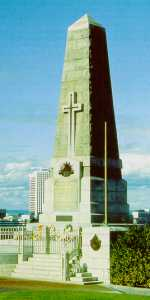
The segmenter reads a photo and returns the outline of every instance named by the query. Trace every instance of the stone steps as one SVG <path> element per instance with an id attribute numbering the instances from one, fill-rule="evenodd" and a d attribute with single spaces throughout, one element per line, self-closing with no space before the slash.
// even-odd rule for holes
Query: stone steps
<path id="1" fill-rule="evenodd" d="M 83 273 L 77 273 L 75 277 L 71 277 L 70 281 L 73 283 L 85 285 L 90 284 L 88 285 L 93 284 L 97 284 L 101 282 L 98 279 L 98 277 L 92 275 L 92 273 L 85 272 Z"/>
<path id="2" fill-rule="evenodd" d="M 40 273 L 37 277 L 37 274 L 21 274 L 13 273 L 13 274 L 12 278 L 21 279 L 35 280 L 40 281 L 48 281 L 53 282 L 53 281 L 57 282 L 62 281 L 62 278 L 61 277 L 47 276 L 40 275 Z"/>
<path id="3" fill-rule="evenodd" d="M 39 259 L 43 258 L 43 260 L 51 260 L 60 258 L 62 256 L 59 254 L 34 254 L 34 260 L 35 259 Z M 33 257 L 30 257 L 29 260 L 33 258 Z"/>
<path id="4" fill-rule="evenodd" d="M 50 262 L 56 260 L 54 261 L 58 261 L 61 260 L 61 256 L 59 255 L 55 256 L 57 255 L 52 254 L 46 255 L 43 254 L 39 255 L 34 255 L 33 257 L 29 257 L 28 261 L 32 261 L 34 258 L 34 262 L 35 260 L 38 261 L 38 260 L 41 261 L 45 262 L 50 261 Z"/>
<path id="5" fill-rule="evenodd" d="M 62 279 L 62 258 L 58 255 L 46 255 L 40 254 L 42 255 L 33 255 L 35 256 L 29 258 L 28 261 L 21 262 L 17 265 L 15 270 L 11 275 L 11 277 L 15 278 L 28 279 L 38 280 L 53 281 L 61 281 Z"/>
<path id="6" fill-rule="evenodd" d="M 16 266 L 16 264 L 0 264 L 0 277 L 10 277 L 12 272 L 13 272 Z"/>
<path id="7" fill-rule="evenodd" d="M 29 258 L 28 261 L 24 261 L 19 263 L 16 267 L 14 272 L 12 272 L 11 277 L 16 278 L 33 280 L 54 281 L 61 281 L 63 280 L 62 275 L 62 259 L 60 255 L 56 255 L 50 254 L 51 255 L 46 255 L 40 254 L 42 255 L 33 255 L 35 256 Z M 75 277 L 72 277 L 69 282 L 69 283 L 80 284 L 84 285 L 85 284 L 95 284 L 99 283 L 98 277 L 92 275 L 92 273 L 88 272 L 83 272 L 81 273 L 77 273 Z"/>
<path id="8" fill-rule="evenodd" d="M 49 266 L 33 265 L 35 264 L 29 265 L 25 265 L 21 264 L 20 266 L 20 264 L 16 266 L 16 270 L 20 270 L 24 271 L 32 269 L 35 270 L 39 271 L 37 270 L 42 270 L 44 269 L 46 271 L 51 271 L 53 272 L 60 269 L 60 266 L 52 266 L 54 267 Z"/>
<path id="9" fill-rule="evenodd" d="M 76 276 L 78 278 L 87 277 L 91 277 L 92 275 L 93 274 L 88 272 L 84 272 L 82 273 L 77 273 Z"/>
<path id="10" fill-rule="evenodd" d="M 60 277 L 60 273 L 59 271 L 54 273 L 52 272 L 47 271 L 43 270 L 38 270 L 38 276 L 42 276 L 46 277 L 44 276 L 48 277 L 46 276 L 55 277 Z M 26 272 L 20 272 L 20 270 L 16 270 L 15 273 L 15 275 L 16 273 L 18 277 L 20 275 L 18 274 L 27 275 L 35 275 L 36 277 L 37 273 L 37 270 L 29 269 L 31 270 L 29 270 Z"/>
<path id="11" fill-rule="evenodd" d="M 50 261 L 43 261 L 43 260 L 42 258 L 40 262 L 40 260 L 33 259 L 29 261 L 21 262 L 18 264 L 21 266 L 29 266 L 27 265 L 41 266 L 41 265 L 46 267 L 50 267 L 54 266 L 54 268 L 57 264 L 59 267 L 60 263 L 61 265 L 62 259 L 58 260 L 54 261 L 56 260 Z"/>
<path id="12" fill-rule="evenodd" d="M 26 267 L 28 268 L 24 268 L 24 266 L 20 267 L 19 265 L 19 267 L 15 269 L 16 274 L 17 273 L 21 273 L 20 272 L 23 274 L 28 272 L 29 273 L 36 273 L 37 275 L 37 271 L 39 275 L 39 273 L 48 274 L 60 274 L 60 269 L 58 268 L 54 269 L 46 268 L 48 269 L 44 268 L 41 268 L 43 267 L 38 268 L 31 266 Z"/>
<path id="13" fill-rule="evenodd" d="M 51 277 L 58 277 L 60 280 L 61 274 L 59 271 L 54 272 L 56 273 L 52 272 L 51 272 L 43 270 L 38 270 L 38 272 L 37 274 L 37 270 L 35 270 L 29 269 L 31 270 L 25 271 L 17 270 L 14 272 L 19 279 L 19 275 L 21 274 L 22 275 L 30 275 L 41 276 L 48 277 L 46 276 Z"/>

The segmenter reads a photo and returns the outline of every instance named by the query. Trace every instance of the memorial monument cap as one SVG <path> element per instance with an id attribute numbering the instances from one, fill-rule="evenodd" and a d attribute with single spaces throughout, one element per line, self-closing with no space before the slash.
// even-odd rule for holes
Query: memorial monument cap
<path id="1" fill-rule="evenodd" d="M 70 26 L 69 25 L 68 31 L 80 30 L 81 29 L 89 28 L 90 25 L 98 26 L 99 27 L 103 27 L 100 24 L 95 21 L 92 17 L 87 14 L 86 14 L 83 16 L 78 20 Z"/>

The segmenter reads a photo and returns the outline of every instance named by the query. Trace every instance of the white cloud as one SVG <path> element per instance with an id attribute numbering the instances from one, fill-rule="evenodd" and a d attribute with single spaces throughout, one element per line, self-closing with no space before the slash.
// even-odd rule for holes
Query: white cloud
<path id="1" fill-rule="evenodd" d="M 28 187 L 29 189 L 28 180 L 28 175 L 35 169 L 34 166 L 36 167 L 38 161 L 34 160 L 27 160 L 17 161 L 14 160 L 7 162 L 1 162 L 0 167 L 0 199 L 1 207 L 3 207 L 13 209 L 22 209 L 26 207 L 27 209 L 28 205 Z"/>
<path id="2" fill-rule="evenodd" d="M 0 182 L 8 182 L 8 180 L 14 181 L 15 180 L 20 180 L 22 177 L 22 179 L 28 175 L 31 170 L 32 166 L 32 163 L 29 161 L 26 161 L 22 162 L 16 162 L 6 163 L 3 167 L 3 169 L 1 166 L 0 175 Z"/>
<path id="3" fill-rule="evenodd" d="M 144 187 L 144 189 L 141 189 L 140 185 L 139 187 L 128 188 L 128 202 L 130 205 L 130 209 L 142 209 L 149 208 L 150 198 L 150 187 Z"/>
<path id="4" fill-rule="evenodd" d="M 130 153 L 125 153 L 121 155 L 121 158 L 123 162 L 123 174 L 126 175 L 130 175 L 135 174 L 140 177 L 150 177 L 150 154 L 146 154 Z"/>
<path id="5" fill-rule="evenodd" d="M 21 170 L 25 170 L 30 168 L 31 166 L 31 162 L 29 161 L 25 162 L 19 162 L 19 163 L 17 162 L 7 163 L 5 166 L 4 170 L 7 171 L 12 171 L 16 170 L 14 171 Z"/>
<path id="6" fill-rule="evenodd" d="M 11 188 L 1 189 L 0 187 L 0 199 L 1 207 L 8 209 L 23 209 L 28 207 L 28 191 L 24 189 Z"/>
<path id="7" fill-rule="evenodd" d="M 28 174 L 31 172 L 32 162 L 28 161 L 25 161 L 21 162 L 12 162 L 1 165 L 0 170 L 0 199 L 1 207 L 12 208 L 22 208 L 27 207 L 28 199 Z"/>
<path id="8" fill-rule="evenodd" d="M 20 191 L 25 190 L 25 186 L 3 186 L 1 187 L 0 188 L 0 193 L 4 191 L 4 192 L 7 191 L 5 192 L 9 191 L 11 192 L 14 191 Z"/>

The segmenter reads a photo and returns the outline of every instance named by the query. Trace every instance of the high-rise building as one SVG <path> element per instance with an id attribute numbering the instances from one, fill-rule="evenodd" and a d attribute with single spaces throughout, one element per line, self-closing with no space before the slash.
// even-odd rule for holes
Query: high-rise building
<path id="1" fill-rule="evenodd" d="M 38 217 L 39 214 L 43 212 L 44 196 L 44 186 L 45 182 L 49 177 L 49 169 L 40 169 L 36 171 L 29 175 L 29 208 L 30 212 L 34 213 L 34 217 Z"/>

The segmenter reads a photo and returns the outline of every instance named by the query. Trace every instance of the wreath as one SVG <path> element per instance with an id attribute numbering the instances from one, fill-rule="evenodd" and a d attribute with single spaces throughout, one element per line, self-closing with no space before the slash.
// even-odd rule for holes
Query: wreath
<path id="1" fill-rule="evenodd" d="M 73 232 L 73 226 L 70 224 L 66 225 L 66 227 L 64 229 L 65 232 Z"/>
<path id="2" fill-rule="evenodd" d="M 91 248 L 95 251 L 98 251 L 101 247 L 101 241 L 96 234 L 95 234 L 91 240 L 90 239 L 90 244 Z"/>

